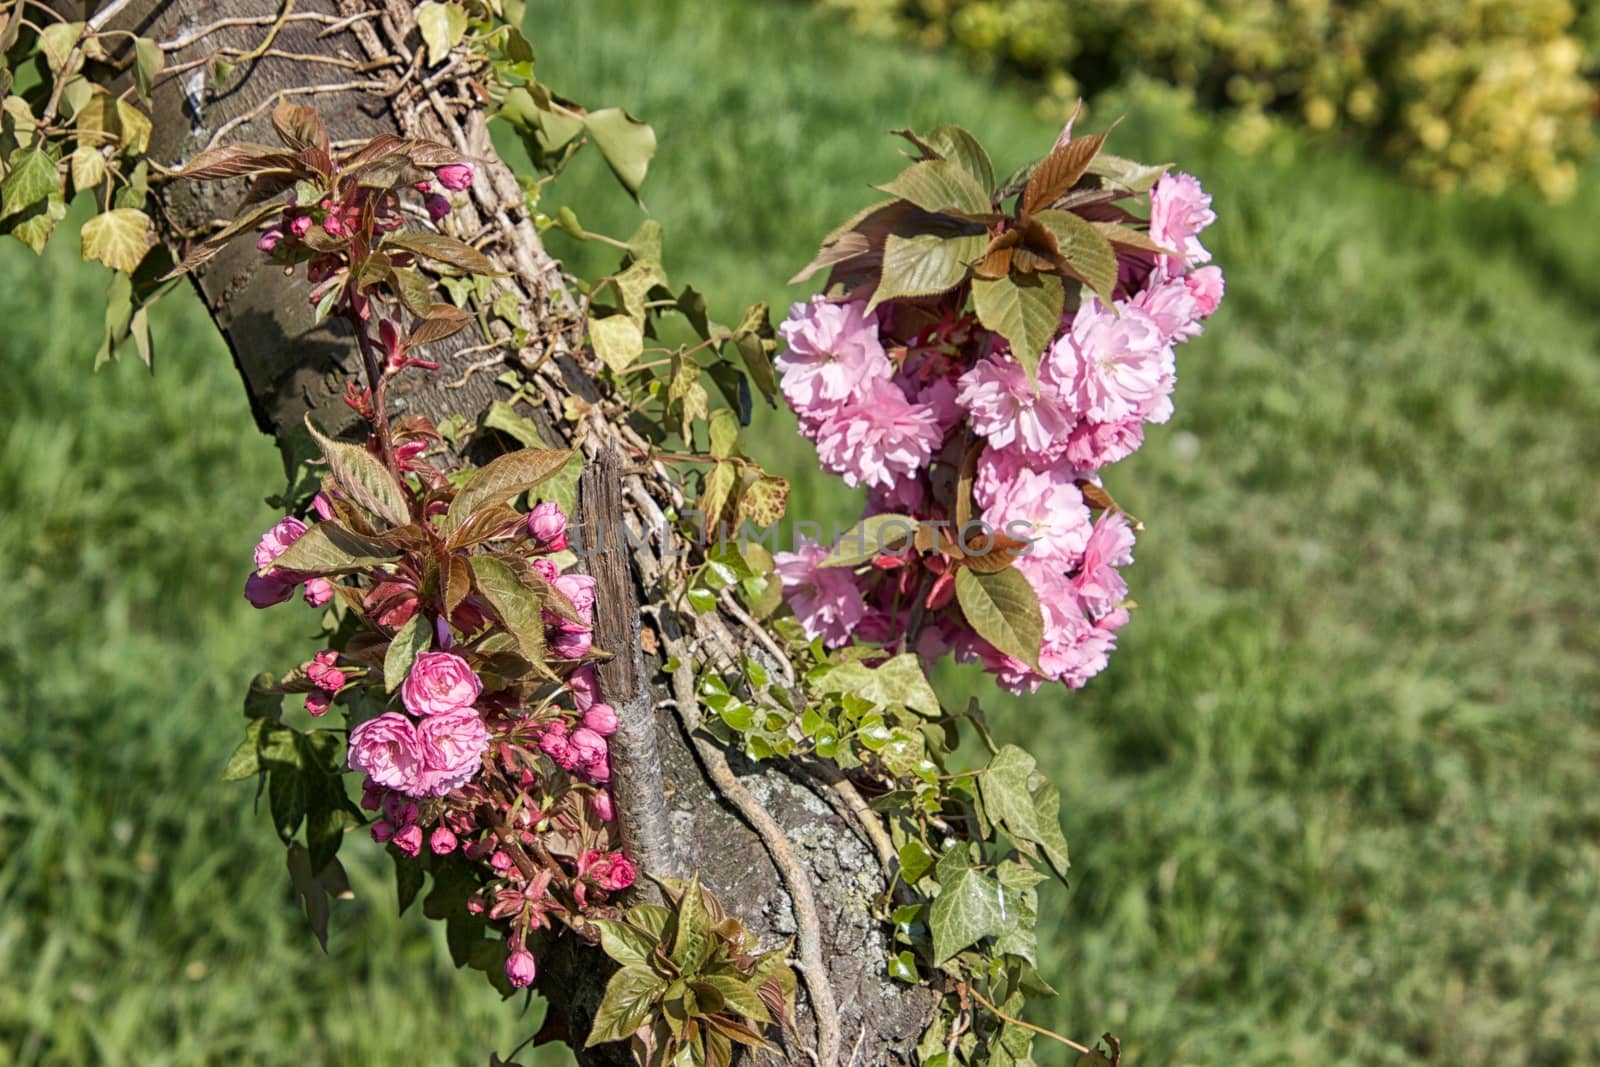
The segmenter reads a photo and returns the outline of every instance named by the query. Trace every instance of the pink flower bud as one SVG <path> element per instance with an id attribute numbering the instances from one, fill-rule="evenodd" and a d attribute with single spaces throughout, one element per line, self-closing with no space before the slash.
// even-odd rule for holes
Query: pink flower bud
<path id="1" fill-rule="evenodd" d="M 342 236 L 344 232 L 344 226 L 342 221 L 338 214 L 330 211 L 325 217 L 323 224 L 324 230 L 329 234 L 335 236 Z"/>
<path id="2" fill-rule="evenodd" d="M 619 724 L 619 720 L 615 711 L 609 704 L 601 703 L 593 703 L 583 714 L 583 726 L 604 738 L 614 734 Z"/>
<path id="3" fill-rule="evenodd" d="M 371 835 L 373 840 L 381 844 L 390 840 L 395 832 L 393 827 L 387 820 L 380 820 L 371 825 Z"/>
<path id="4" fill-rule="evenodd" d="M 503 851 L 497 850 L 492 853 L 489 860 L 491 868 L 503 874 L 511 870 L 513 866 L 512 859 Z"/>
<path id="5" fill-rule="evenodd" d="M 513 987 L 526 988 L 534 982 L 537 972 L 536 961 L 533 955 L 523 947 L 514 952 L 508 957 L 505 967 L 507 977 Z"/>
<path id="6" fill-rule="evenodd" d="M 313 662 L 324 667 L 332 667 L 337 663 L 339 656 L 338 650 L 331 649 L 324 649 L 314 654 L 313 658 Z"/>
<path id="7" fill-rule="evenodd" d="M 420 853 L 422 842 L 422 830 L 420 825 L 413 823 L 394 835 L 391 842 L 408 856 L 415 857 Z"/>
<path id="8" fill-rule="evenodd" d="M 452 163 L 438 168 L 435 173 L 439 181 L 446 189 L 458 192 L 466 190 L 472 183 L 474 172 L 472 165 L 467 163 Z"/>
<path id="9" fill-rule="evenodd" d="M 586 664 L 576 669 L 566 680 L 568 690 L 572 694 L 577 711 L 585 712 L 598 698 L 596 674 L 593 665 Z"/>
<path id="10" fill-rule="evenodd" d="M 312 224 L 312 218 L 308 215 L 298 215 L 290 221 L 289 226 L 290 231 L 295 237 L 299 238 L 304 237 L 309 230 Z"/>
<path id="11" fill-rule="evenodd" d="M 631 886 L 636 878 L 636 871 L 632 863 L 621 852 L 614 852 L 608 855 L 609 864 L 601 863 L 596 869 L 597 880 L 604 889 L 614 892 Z"/>
<path id="12" fill-rule="evenodd" d="M 610 780 L 609 763 L 603 759 L 584 766 L 584 771 L 592 782 L 598 785 L 607 785 Z"/>
<path id="13" fill-rule="evenodd" d="M 441 195 L 436 193 L 429 193 L 424 198 L 424 205 L 431 220 L 436 223 L 441 221 L 450 214 L 452 209 L 449 201 Z"/>
<path id="14" fill-rule="evenodd" d="M 282 228 L 272 227 L 267 230 L 258 238 L 257 247 L 259 251 L 265 254 L 271 254 L 283 237 Z"/>
<path id="15" fill-rule="evenodd" d="M 434 854 L 441 855 L 446 855 L 455 851 L 458 844 L 457 836 L 446 827 L 440 826 L 433 830 L 429 838 L 429 847 Z"/>
<path id="16" fill-rule="evenodd" d="M 363 780 L 363 793 L 360 805 L 362 809 L 369 811 L 378 811 L 382 805 L 386 790 L 370 778 Z"/>
<path id="17" fill-rule="evenodd" d="M 549 653 L 556 659 L 577 660 L 588 654 L 592 646 L 592 632 L 587 629 L 559 627 L 547 633 Z"/>
<path id="18" fill-rule="evenodd" d="M 609 791 L 603 789 L 591 795 L 590 800 L 590 807 L 593 813 L 604 822 L 610 822 L 614 820 L 615 814 L 613 801 Z"/>
<path id="19" fill-rule="evenodd" d="M 528 531 L 543 550 L 554 552 L 561 551 L 568 547 L 567 530 L 567 517 L 556 502 L 548 501 L 539 504 L 528 514 L 527 523 Z"/>
<path id="20" fill-rule="evenodd" d="M 594 730 L 584 726 L 572 732 L 569 738 L 569 745 L 576 754 L 578 762 L 586 768 L 590 767 L 598 763 L 603 764 L 607 758 L 608 746 L 604 738 Z"/>
<path id="21" fill-rule="evenodd" d="M 331 704 L 331 694 L 324 690 L 318 689 L 308 694 L 305 703 L 306 710 L 313 717 L 320 717 L 328 711 Z"/>
<path id="22" fill-rule="evenodd" d="M 480 893 L 474 893 L 466 899 L 466 908 L 469 914 L 475 915 L 479 915 L 483 913 L 485 909 L 485 902 Z"/>
<path id="23" fill-rule="evenodd" d="M 254 608 L 263 609 L 285 601 L 291 598 L 294 592 L 294 584 L 270 577 L 253 574 L 247 578 L 244 591 L 245 598 Z"/>
<path id="24" fill-rule="evenodd" d="M 300 520 L 292 516 L 287 516 L 263 534 L 254 550 L 253 559 L 258 571 L 267 567 L 283 553 L 306 532 L 307 526 Z"/>
<path id="25" fill-rule="evenodd" d="M 313 498 L 311 504 L 313 511 L 320 519 L 325 521 L 334 518 L 334 513 L 331 502 L 327 495 L 319 491 Z"/>

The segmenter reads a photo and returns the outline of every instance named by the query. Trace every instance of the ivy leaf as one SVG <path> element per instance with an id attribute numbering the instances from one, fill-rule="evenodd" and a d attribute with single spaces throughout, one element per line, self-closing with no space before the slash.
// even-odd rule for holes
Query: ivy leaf
<path id="1" fill-rule="evenodd" d="M 932 233 L 920 233 L 907 236 L 892 232 L 887 238 L 884 247 L 880 280 L 869 304 L 869 310 L 885 300 L 908 296 L 924 296 L 942 293 L 952 289 L 966 278 L 971 266 L 983 256 L 988 238 L 982 233 L 954 236 Z"/>
<path id="2" fill-rule="evenodd" d="M 763 301 L 748 308 L 731 341 L 740 354 L 752 382 L 772 402 L 778 388 L 775 372 L 768 350 L 772 331 L 769 318 L 769 306 Z M 703 298 L 701 298 L 701 320 L 703 323 Z"/>
<path id="3" fill-rule="evenodd" d="M 327 520 L 313 525 L 264 570 L 275 568 L 308 575 L 324 576 L 361 570 L 393 561 L 399 555 L 381 541 L 354 533 L 336 521 Z"/>
<path id="4" fill-rule="evenodd" d="M 933 866 L 933 858 L 918 840 L 908 840 L 898 851 L 901 878 L 909 886 L 914 886 Z"/>
<path id="5" fill-rule="evenodd" d="M 95 188 L 103 180 L 106 170 L 105 160 L 100 151 L 90 145 L 80 145 L 70 155 L 70 171 L 74 190 L 80 192 Z"/>
<path id="6" fill-rule="evenodd" d="M 1005 827 L 1007 831 L 1027 842 L 1038 843 L 1042 836 L 1034 799 L 1028 787 L 1029 780 L 1036 770 L 1036 760 L 1018 746 L 1007 744 L 996 753 L 989 765 L 978 777 L 980 792 L 989 818 Z"/>
<path id="7" fill-rule="evenodd" d="M 487 505 L 506 503 L 512 497 L 539 486 L 560 472 L 574 455 L 570 450 L 527 448 L 499 456 L 475 472 L 452 500 L 444 521 L 445 532 L 455 529 L 477 511 Z"/>
<path id="8" fill-rule="evenodd" d="M 64 197 L 56 192 L 51 192 L 43 201 L 37 202 L 8 224 L 10 233 L 37 254 L 41 254 L 55 228 L 67 216 L 67 206 Z"/>
<path id="9" fill-rule="evenodd" d="M 150 98 L 154 80 L 164 67 L 164 57 L 156 41 L 145 37 L 137 37 L 134 42 L 135 50 L 134 80 L 139 93 L 146 101 Z"/>
<path id="10" fill-rule="evenodd" d="M 918 520 L 902 514 L 882 513 L 865 519 L 843 535 L 820 565 L 824 567 L 853 567 L 901 545 L 907 539 L 913 536 L 919 525 Z"/>
<path id="11" fill-rule="evenodd" d="M 386 692 L 394 692 L 404 681 L 418 655 L 429 647 L 432 634 L 424 613 L 416 612 L 396 634 L 390 644 L 384 660 L 384 683 Z"/>
<path id="12" fill-rule="evenodd" d="M 933 213 L 958 212 L 976 214 L 988 213 L 992 207 L 987 190 L 962 168 L 947 160 L 937 159 L 914 163 L 889 183 L 875 187 L 882 191 L 909 201 L 925 211 Z"/>
<path id="13" fill-rule="evenodd" d="M 53 194 L 60 195 L 61 185 L 55 162 L 42 149 L 23 149 L 13 154 L 8 172 L 0 185 L 0 219 L 8 218 L 44 200 Z"/>
<path id="14" fill-rule="evenodd" d="M 596 319 L 592 317 L 589 322 L 590 341 L 596 353 L 614 373 L 623 373 L 637 361 L 643 350 L 643 332 L 639 324 L 626 314 L 618 314 Z"/>
<path id="15" fill-rule="evenodd" d="M 997 882 L 970 868 L 965 868 L 948 880 L 942 880 L 940 892 L 929 908 L 929 924 L 933 945 L 934 964 L 940 965 L 963 949 L 989 936 L 998 936 L 1006 932 L 1007 924 L 1003 912 L 1003 890 Z"/>
<path id="16" fill-rule="evenodd" d="M 1036 820 L 1039 831 L 1037 842 L 1052 870 L 1063 884 L 1067 883 L 1067 872 L 1070 866 L 1068 852 L 1068 844 L 1060 827 L 1060 794 L 1056 784 L 1046 781 L 1037 788 L 1033 797 Z"/>
<path id="17" fill-rule="evenodd" d="M 1048 229 L 1057 241 L 1061 257 L 1075 275 L 1092 289 L 1105 305 L 1110 306 L 1117 279 L 1117 263 L 1115 251 L 1106 233 L 1081 217 L 1071 212 L 1048 210 L 1038 212 L 1032 218 Z"/>
<path id="18" fill-rule="evenodd" d="M 705 535 L 708 540 L 717 538 L 730 503 L 739 481 L 739 470 L 736 464 L 729 462 L 719 462 L 706 477 L 698 503 L 703 518 Z"/>
<path id="19" fill-rule="evenodd" d="M 40 50 L 44 55 L 47 66 L 52 75 L 59 76 L 65 67 L 73 49 L 78 43 L 85 29 L 85 22 L 61 22 L 45 27 L 39 35 L 38 42 Z"/>
<path id="20" fill-rule="evenodd" d="M 362 446 L 332 440 L 318 431 L 307 413 L 305 421 L 308 431 L 324 455 L 335 480 L 354 502 L 385 521 L 392 528 L 406 524 L 410 518 L 410 509 L 404 491 L 381 461 Z"/>
<path id="21" fill-rule="evenodd" d="M 996 649 L 1037 669 L 1043 631 L 1042 613 L 1036 593 L 1019 570 L 1009 568 L 989 574 L 980 574 L 963 567 L 957 574 L 955 583 L 958 602 L 970 626 Z"/>
<path id="22" fill-rule="evenodd" d="M 892 657 L 875 668 L 859 662 L 846 662 L 827 667 L 817 674 L 818 691 L 852 694 L 879 708 L 900 706 L 931 718 L 937 718 L 941 713 L 938 697 L 928 681 L 919 657 L 911 652 Z"/>
<path id="23" fill-rule="evenodd" d="M 995 279 L 974 278 L 972 287 L 975 309 L 982 324 L 1006 337 L 1014 355 L 1026 370 L 1031 380 L 1036 377 L 1041 355 L 1060 325 L 1065 301 L 1064 289 L 1060 279 L 1052 275 L 1016 276 L 1009 275 Z"/>
<path id="24" fill-rule="evenodd" d="M 621 109 L 610 108 L 591 112 L 584 117 L 584 126 L 619 182 L 636 198 L 656 149 L 656 137 L 652 128 Z"/>
<path id="25" fill-rule="evenodd" d="M 617 971 L 609 980 L 584 1047 L 629 1038 L 652 1014 L 667 984 L 666 979 L 645 967 L 627 966 Z"/>
<path id="26" fill-rule="evenodd" d="M 523 657 L 536 666 L 543 663 L 545 650 L 543 621 L 540 598 L 535 590 L 522 583 L 517 573 L 508 563 L 494 556 L 476 556 L 471 558 L 470 563 L 477 585 L 517 643 Z"/>
<path id="27" fill-rule="evenodd" d="M 154 241 L 149 219 L 142 211 L 126 208 L 119 208 L 96 215 L 84 224 L 81 231 L 83 261 L 98 261 L 116 271 L 132 274 Z"/>
<path id="28" fill-rule="evenodd" d="M 441 3 L 430 0 L 416 7 L 414 16 L 423 39 L 428 49 L 430 65 L 435 65 L 443 61 L 454 47 L 460 43 L 468 26 L 467 13 L 461 5 L 454 3 Z"/>
<path id="29" fill-rule="evenodd" d="M 649 967 L 655 949 L 659 941 L 658 937 L 627 922 L 612 920 L 593 920 L 593 924 L 600 932 L 602 948 L 608 956 L 623 966 Z"/>
<path id="30" fill-rule="evenodd" d="M 726 459 L 736 454 L 739 430 L 739 422 L 736 414 L 729 409 L 719 409 L 712 414 L 709 425 L 710 454 L 717 459 Z"/>
<path id="31" fill-rule="evenodd" d="M 769 527 L 781 521 L 785 513 L 791 484 L 784 478 L 773 476 L 763 476 L 748 486 L 740 498 L 739 517 L 741 522 L 746 521 L 759 528 Z"/>

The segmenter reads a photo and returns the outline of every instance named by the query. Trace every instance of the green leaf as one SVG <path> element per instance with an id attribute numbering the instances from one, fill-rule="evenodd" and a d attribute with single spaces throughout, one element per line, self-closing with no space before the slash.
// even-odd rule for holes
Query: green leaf
<path id="1" fill-rule="evenodd" d="M 890 182 L 875 188 L 909 201 L 925 211 L 934 213 L 957 212 L 980 214 L 989 212 L 992 208 L 988 191 L 961 167 L 949 160 L 923 160 L 913 164 Z"/>
<path id="2" fill-rule="evenodd" d="M 263 570 L 278 568 L 299 573 L 323 576 L 360 570 L 393 561 L 399 555 L 382 543 L 349 530 L 336 521 L 329 520 L 314 524 L 281 555 Z"/>
<path id="3" fill-rule="evenodd" d="M 63 71 L 74 48 L 78 43 L 85 30 L 85 22 L 58 22 L 44 28 L 38 38 L 38 45 L 45 58 L 47 66 L 52 75 L 58 75 Z"/>
<path id="4" fill-rule="evenodd" d="M 740 498 L 739 513 L 741 521 L 748 521 L 758 528 L 768 527 L 780 522 L 786 511 L 790 485 L 786 479 L 774 476 L 763 476 L 748 486 Z"/>
<path id="5" fill-rule="evenodd" d="M 1117 279 L 1117 265 L 1116 254 L 1106 233 L 1078 215 L 1065 211 L 1039 211 L 1033 218 L 1048 229 L 1057 240 L 1061 256 L 1070 266 L 1074 274 L 1094 291 L 1104 304 L 1110 306 Z"/>
<path id="6" fill-rule="evenodd" d="M 403 914 L 414 901 L 424 883 L 424 871 L 421 863 L 414 859 L 407 857 L 397 849 L 389 850 L 395 866 L 398 913 Z"/>
<path id="7" fill-rule="evenodd" d="M 61 182 L 55 162 L 42 149 L 21 149 L 12 155 L 9 170 L 0 185 L 0 219 L 11 217 L 55 194 L 61 195 Z"/>
<path id="8" fill-rule="evenodd" d="M 391 642 L 384 661 L 384 680 L 385 690 L 392 693 L 403 683 L 418 655 L 429 647 L 432 633 L 424 612 L 416 612 L 399 630 Z"/>
<path id="9" fill-rule="evenodd" d="M 965 567 L 958 571 L 955 584 L 958 602 L 969 625 L 996 649 L 1037 669 L 1043 631 L 1042 614 L 1037 595 L 1022 573 L 1013 567 L 987 574 L 979 574 Z"/>
<path id="10" fill-rule="evenodd" d="M 453 3 L 440 3 L 430 0 L 416 7 L 414 16 L 423 39 L 428 49 L 430 65 L 441 63 L 462 39 L 468 26 L 467 13 L 461 5 Z"/>
<path id="11" fill-rule="evenodd" d="M 627 922 L 612 920 L 593 920 L 593 924 L 600 932 L 602 948 L 608 956 L 623 966 L 649 967 L 655 948 L 659 942 L 658 937 Z"/>
<path id="12" fill-rule="evenodd" d="M 469 562 L 477 585 L 517 643 L 524 658 L 536 665 L 543 663 L 545 648 L 541 601 L 536 591 L 521 582 L 515 570 L 507 562 L 492 556 L 473 556 Z"/>
<path id="13" fill-rule="evenodd" d="M 725 974 L 708 974 L 696 980 L 712 987 L 722 996 L 727 1006 L 759 1024 L 764 1025 L 771 1022 L 771 1017 L 763 1001 L 749 980 L 744 980 Z"/>
<path id="14" fill-rule="evenodd" d="M 920 979 L 916 967 L 914 954 L 909 950 L 903 950 L 888 959 L 888 972 L 890 977 L 908 984 L 916 984 Z"/>
<path id="15" fill-rule="evenodd" d="M 150 97 L 154 81 L 164 66 L 164 56 L 156 41 L 145 37 L 137 37 L 134 42 L 135 50 L 134 80 L 139 93 L 147 101 Z"/>
<path id="16" fill-rule="evenodd" d="M 656 149 L 656 137 L 652 128 L 621 109 L 611 108 L 591 112 L 584 117 L 584 126 L 620 183 L 636 198 Z"/>
<path id="17" fill-rule="evenodd" d="M 1069 866 L 1068 845 L 1060 826 L 1060 794 L 1056 784 L 1046 781 L 1037 788 L 1033 798 L 1039 835 L 1037 842 L 1052 870 L 1062 882 L 1066 883 Z"/>
<path id="18" fill-rule="evenodd" d="M 647 968 L 628 966 L 620 969 L 609 980 L 584 1047 L 591 1047 L 597 1044 L 628 1039 L 652 1014 L 667 985 L 667 980 Z"/>
<path id="19" fill-rule="evenodd" d="M 80 145 L 70 155 L 70 171 L 74 190 L 78 192 L 94 189 L 104 178 L 106 171 L 106 164 L 103 156 L 97 148 L 87 145 Z"/>
<path id="20" fill-rule="evenodd" d="M 671 949 L 671 957 L 684 975 L 696 975 L 715 947 L 715 937 L 703 899 L 697 871 L 678 901 L 675 935 Z"/>
<path id="21" fill-rule="evenodd" d="M 938 697 L 928 681 L 919 657 L 913 653 L 904 653 L 888 660 L 874 668 L 859 662 L 847 662 L 828 667 L 817 673 L 818 691 L 850 694 L 870 702 L 873 707 L 883 708 L 901 706 L 931 718 L 937 718 L 941 713 Z"/>
<path id="22" fill-rule="evenodd" d="M 999 823 L 1009 832 L 1027 842 L 1038 843 L 1042 836 L 1034 800 L 1028 784 L 1037 767 L 1033 757 L 1015 745 L 1007 744 L 996 753 L 988 766 L 977 778 L 986 812 L 990 819 Z"/>
<path id="23" fill-rule="evenodd" d="M 982 189 L 989 190 L 994 188 L 995 178 L 991 161 L 987 152 L 973 135 L 963 128 L 951 125 L 940 125 L 922 136 L 922 140 L 942 157 L 957 165 L 975 180 Z"/>
<path id="24" fill-rule="evenodd" d="M 98 261 L 114 270 L 132 274 L 154 241 L 149 219 L 143 211 L 121 208 L 99 214 L 87 221 L 82 228 L 82 258 L 86 261 Z"/>
<path id="25" fill-rule="evenodd" d="M 444 524 L 446 532 L 454 529 L 483 507 L 505 503 L 514 496 L 537 487 L 559 474 L 575 455 L 569 450 L 527 448 L 499 456 L 475 472 L 453 499 L 447 512 Z"/>
<path id="26" fill-rule="evenodd" d="M 934 859 L 919 841 L 912 839 L 901 846 L 898 852 L 902 880 L 908 885 L 914 885 L 933 867 Z"/>
<path id="27" fill-rule="evenodd" d="M 741 356 L 752 383 L 771 401 L 777 392 L 777 381 L 768 346 L 773 345 L 768 303 L 762 302 L 749 307 L 731 340 Z M 701 298 L 701 321 L 703 325 L 703 298 Z"/>
<path id="28" fill-rule="evenodd" d="M 67 206 L 64 197 L 58 193 L 51 193 L 45 200 L 34 204 L 8 223 L 10 233 L 37 254 L 41 254 L 55 228 L 67 216 Z"/>
<path id="29" fill-rule="evenodd" d="M 929 908 L 929 920 L 935 966 L 941 964 L 961 950 L 989 936 L 998 936 L 1006 932 L 1007 924 L 1003 912 L 1003 890 L 997 882 L 970 868 L 965 868 L 949 880 L 941 880 L 941 890 Z"/>
<path id="30" fill-rule="evenodd" d="M 982 325 L 1003 335 L 1010 344 L 1012 353 L 1025 368 L 1031 380 L 1035 377 L 1041 355 L 1060 326 L 1065 299 L 1064 289 L 1060 279 L 1051 274 L 1019 278 L 1012 276 L 990 279 L 975 278 L 972 287 L 975 308 Z"/>
<path id="31" fill-rule="evenodd" d="M 870 560 L 909 539 L 918 529 L 918 520 L 902 514 L 885 513 L 867 517 L 842 536 L 820 565 L 826 567 L 852 567 Z"/>
<path id="32" fill-rule="evenodd" d="M 719 409 L 712 413 L 709 426 L 710 450 L 713 457 L 720 459 L 726 459 L 737 454 L 739 423 L 735 413 L 727 409 Z"/>
<path id="33" fill-rule="evenodd" d="M 907 236 L 891 232 L 885 241 L 880 280 L 869 304 L 869 310 L 885 300 L 901 297 L 934 295 L 948 291 L 965 280 L 972 264 L 982 257 L 987 244 L 987 237 L 981 233 L 950 237 L 942 234 L 920 233 Z"/>
<path id="34" fill-rule="evenodd" d="M 1088 172 L 1105 178 L 1110 182 L 1132 192 L 1143 192 L 1151 188 L 1170 168 L 1172 164 L 1148 165 L 1103 152 L 1098 154 L 1088 168 Z"/>
<path id="35" fill-rule="evenodd" d="M 614 373 L 623 373 L 637 361 L 643 350 L 643 332 L 641 326 L 626 314 L 616 314 L 597 319 L 592 317 L 589 322 L 590 339 L 596 353 Z"/>
<path id="36" fill-rule="evenodd" d="M 405 525 L 410 519 L 410 509 L 404 491 L 381 461 L 363 446 L 331 440 L 318 430 L 307 412 L 305 425 L 327 461 L 333 477 L 343 491 L 357 504 L 386 522 L 391 528 Z"/>

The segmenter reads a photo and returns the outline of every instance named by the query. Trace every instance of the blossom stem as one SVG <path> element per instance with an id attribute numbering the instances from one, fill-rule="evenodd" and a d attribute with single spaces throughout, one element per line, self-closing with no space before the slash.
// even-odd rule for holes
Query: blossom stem
<path id="1" fill-rule="evenodd" d="M 387 379 L 371 342 L 359 318 L 352 310 L 348 316 L 354 330 L 363 360 L 365 374 L 372 392 L 372 425 L 378 441 L 382 462 L 400 486 L 405 484 L 395 456 L 386 407 Z"/>

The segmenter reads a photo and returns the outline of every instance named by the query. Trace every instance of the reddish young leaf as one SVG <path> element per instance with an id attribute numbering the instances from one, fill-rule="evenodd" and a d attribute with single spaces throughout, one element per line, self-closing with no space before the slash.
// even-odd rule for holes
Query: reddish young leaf
<path id="1" fill-rule="evenodd" d="M 1105 139 L 1106 131 L 1095 135 L 1073 139 L 1055 149 L 1042 161 L 1029 180 L 1023 195 L 1022 212 L 1027 215 L 1048 207 L 1051 203 L 1069 191 L 1088 169 L 1098 154 Z"/>

